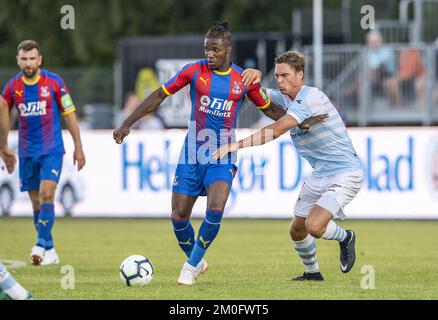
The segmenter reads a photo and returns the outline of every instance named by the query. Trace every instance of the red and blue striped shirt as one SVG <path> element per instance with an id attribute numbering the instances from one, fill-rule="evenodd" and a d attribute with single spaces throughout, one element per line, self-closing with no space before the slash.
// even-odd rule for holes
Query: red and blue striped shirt
<path id="1" fill-rule="evenodd" d="M 11 79 L 5 87 L 2 94 L 10 109 L 15 105 L 17 107 L 19 119 L 19 157 L 37 157 L 51 153 L 65 153 L 62 137 L 62 131 L 60 121 L 60 115 L 66 115 L 75 111 L 75 107 L 69 94 L 69 92 L 61 77 L 56 74 L 41 69 L 37 78 L 32 84 L 27 80 L 21 72 Z"/>
<path id="2" fill-rule="evenodd" d="M 239 108 L 246 95 L 259 109 L 267 108 L 270 103 L 269 97 L 266 96 L 259 84 L 253 84 L 247 87 L 242 80 L 242 75 L 243 69 L 233 63 L 229 70 L 225 72 L 214 71 L 209 68 L 207 60 L 204 59 L 185 66 L 171 79 L 166 83 L 161 86 L 167 95 L 171 95 L 175 93 L 185 86 L 190 84 L 190 95 L 192 107 L 191 116 L 191 123 L 186 140 L 187 146 L 187 139 L 191 139 L 196 142 L 196 149 L 205 144 L 207 139 L 200 137 L 213 133 L 216 138 L 215 141 L 210 141 L 210 145 L 214 144 L 216 148 L 223 144 L 235 141 L 235 135 L 234 130 L 236 126 Z"/>

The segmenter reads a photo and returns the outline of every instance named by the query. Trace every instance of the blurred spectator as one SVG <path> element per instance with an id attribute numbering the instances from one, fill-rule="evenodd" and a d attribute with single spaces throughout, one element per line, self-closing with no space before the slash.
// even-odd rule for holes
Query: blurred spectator
<path id="1" fill-rule="evenodd" d="M 135 83 L 135 93 L 142 102 L 146 97 L 160 86 L 160 84 L 157 78 L 155 71 L 151 68 L 142 68 L 138 72 Z"/>
<path id="2" fill-rule="evenodd" d="M 425 69 L 419 49 L 415 48 L 402 48 L 399 53 L 399 68 L 397 78 L 400 90 L 404 98 L 411 102 L 412 98 L 415 97 L 415 102 L 417 106 L 423 106 L 424 104 L 425 93 L 424 89 L 425 85 Z"/>
<path id="3" fill-rule="evenodd" d="M 251 68 L 256 69 L 257 67 L 257 66 L 256 62 L 254 58 L 249 57 L 244 60 L 244 66 L 245 70 L 247 68 Z"/>
<path id="4" fill-rule="evenodd" d="M 397 105 L 401 104 L 401 98 L 396 74 L 397 70 L 396 55 L 393 49 L 382 45 L 383 40 L 381 35 L 378 31 L 374 30 L 367 34 L 366 38 L 367 46 L 366 56 L 371 90 L 373 97 L 386 96 L 389 98 L 391 103 Z M 354 83 L 346 89 L 345 96 L 351 96 L 358 93 L 359 87 L 363 83 L 364 79 L 363 75 L 360 75 Z"/>
<path id="5" fill-rule="evenodd" d="M 116 126 L 120 125 L 123 120 L 134 111 L 141 102 L 141 101 L 135 93 L 129 92 L 122 110 L 116 117 Z M 133 125 L 130 129 L 163 129 L 164 125 L 161 119 L 153 113 L 142 118 Z"/>
<path id="6" fill-rule="evenodd" d="M 366 41 L 367 41 L 368 53 L 367 57 L 371 83 L 372 92 L 377 94 L 381 93 L 382 85 L 384 90 L 383 94 L 387 95 L 390 99 L 391 103 L 398 105 L 402 102 L 396 76 L 396 56 L 394 51 L 390 48 L 382 45 L 383 40 L 381 35 L 378 31 L 374 30 L 367 34 Z"/>

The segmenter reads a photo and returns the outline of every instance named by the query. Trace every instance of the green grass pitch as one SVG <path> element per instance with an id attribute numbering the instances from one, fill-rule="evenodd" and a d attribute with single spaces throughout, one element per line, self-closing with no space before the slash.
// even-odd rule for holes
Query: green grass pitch
<path id="1" fill-rule="evenodd" d="M 295 300 L 308 299 L 438 299 L 438 278 L 436 273 L 438 264 L 438 221 L 344 221 L 339 224 L 357 233 L 356 253 L 357 259 L 354 268 L 347 274 L 341 273 L 339 266 L 339 245 L 336 241 L 317 240 L 317 256 L 325 282 L 299 283 L 287 281 L 290 277 L 300 275 L 304 270 L 292 247 L 288 232 L 289 220 L 244 220 L 224 219 L 220 233 L 206 255 L 209 266 L 208 272 L 200 277 L 196 286 L 177 286 L 177 279 L 185 258 L 174 238 L 170 221 L 165 219 L 83 219 L 61 218 L 56 220 L 54 230 L 55 244 L 62 263 L 56 266 L 36 267 L 29 265 L 29 252 L 36 238 L 32 220 L 28 218 L 0 218 L 0 259 L 23 261 L 27 263 L 25 267 L 10 269 L 15 278 L 31 291 L 35 299 L 168 299 L 172 300 L 223 299 L 254 299 L 258 300 L 283 299 Z M 132 254 L 141 254 L 150 259 L 154 267 L 154 279 L 146 288 L 128 288 L 120 279 L 118 269 L 123 259 Z M 75 289 L 62 289 L 61 283 L 66 274 L 60 271 L 64 265 L 73 266 L 75 275 Z M 364 289 L 361 284 L 372 285 L 372 275 L 368 266 L 374 268 L 374 288 Z M 201 220 L 194 220 L 194 226 L 196 231 Z"/>

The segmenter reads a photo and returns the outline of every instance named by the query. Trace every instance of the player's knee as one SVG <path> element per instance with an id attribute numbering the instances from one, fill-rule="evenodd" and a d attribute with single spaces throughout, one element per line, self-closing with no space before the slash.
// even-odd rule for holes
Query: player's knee
<path id="1" fill-rule="evenodd" d="M 171 218 L 174 219 L 178 220 L 187 219 L 190 217 L 190 212 L 181 206 L 177 206 L 173 208 L 172 209 L 172 213 Z"/>
<path id="2" fill-rule="evenodd" d="M 31 201 L 33 210 L 35 211 L 39 210 L 40 206 L 40 198 L 38 197 L 31 197 L 30 199 Z"/>
<path id="3" fill-rule="evenodd" d="M 43 203 L 50 204 L 54 202 L 54 193 L 49 191 L 50 190 L 41 190 L 39 194 L 39 199 L 40 203 Z"/>
<path id="4" fill-rule="evenodd" d="M 313 236 L 315 238 L 321 238 L 325 231 L 323 226 L 319 225 L 316 221 L 308 220 L 306 220 L 306 226 L 307 232 Z"/>
<path id="5" fill-rule="evenodd" d="M 300 233 L 298 229 L 297 231 L 296 227 L 295 229 L 292 223 L 289 230 L 291 238 L 295 241 L 298 241 L 300 238 Z"/>
<path id="6" fill-rule="evenodd" d="M 297 241 L 303 240 L 306 236 L 307 235 L 307 231 L 305 227 L 303 228 L 299 228 L 301 227 L 297 225 L 292 222 L 289 228 L 290 235 L 292 239 L 292 240 Z"/>

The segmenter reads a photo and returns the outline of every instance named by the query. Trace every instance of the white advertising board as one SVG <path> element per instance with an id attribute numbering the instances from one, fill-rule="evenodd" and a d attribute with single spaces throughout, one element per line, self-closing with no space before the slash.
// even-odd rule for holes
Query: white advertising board
<path id="1" fill-rule="evenodd" d="M 123 145 L 114 144 L 111 131 L 84 131 L 82 136 L 87 162 L 86 167 L 74 176 L 83 195 L 74 206 L 72 215 L 78 217 L 92 216 L 97 217 L 168 217 L 171 212 L 171 191 L 179 152 L 186 134 L 185 130 L 168 130 L 164 131 L 132 131 Z M 357 152 L 364 165 L 365 181 L 359 194 L 345 209 L 348 218 L 438 219 L 438 128 L 350 128 L 349 132 Z M 305 160 L 298 157 L 289 136 L 286 134 L 279 139 L 266 145 L 239 151 L 237 164 L 239 169 L 236 175 L 224 217 L 281 218 L 290 218 L 293 213 L 293 208 L 304 179 L 311 173 L 311 168 Z M 11 215 L 31 215 L 31 207 L 26 195 L 22 195 L 13 202 Z M 64 167 L 71 180 L 72 153 L 73 149 L 72 140 L 68 133 L 63 132 L 67 152 L 64 159 Z M 193 211 L 193 216 L 203 216 L 206 208 L 205 197 L 199 197 Z M 250 134 L 252 130 L 240 130 L 237 135 L 242 138 Z M 57 214 L 62 216 L 62 210 L 57 203 Z"/>

